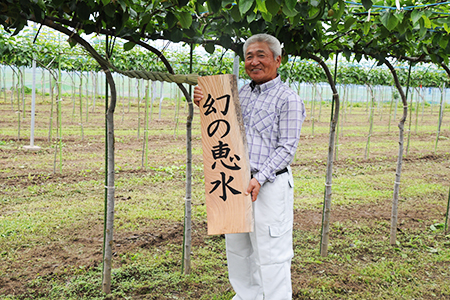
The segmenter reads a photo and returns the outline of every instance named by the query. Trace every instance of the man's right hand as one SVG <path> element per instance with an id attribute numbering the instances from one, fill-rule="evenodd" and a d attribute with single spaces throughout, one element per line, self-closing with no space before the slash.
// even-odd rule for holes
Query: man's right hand
<path id="1" fill-rule="evenodd" d="M 195 85 L 194 90 L 193 100 L 196 105 L 199 106 L 200 101 L 203 99 L 203 93 L 201 87 Z"/>

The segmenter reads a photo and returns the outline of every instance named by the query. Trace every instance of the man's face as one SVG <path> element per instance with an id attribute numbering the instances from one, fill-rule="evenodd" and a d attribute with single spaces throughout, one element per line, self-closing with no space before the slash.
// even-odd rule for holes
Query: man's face
<path id="1" fill-rule="evenodd" d="M 281 61 L 281 57 L 279 56 L 274 60 L 273 54 L 266 42 L 254 42 L 248 46 L 245 55 L 245 68 L 246 72 L 253 81 L 257 84 L 262 84 L 276 78 L 277 74 L 277 70 L 280 65 Z"/>

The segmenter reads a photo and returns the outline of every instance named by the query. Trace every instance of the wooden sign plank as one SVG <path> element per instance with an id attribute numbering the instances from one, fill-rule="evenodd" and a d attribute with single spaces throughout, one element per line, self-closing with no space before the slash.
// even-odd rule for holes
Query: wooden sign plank
<path id="1" fill-rule="evenodd" d="M 236 77 L 230 74 L 198 77 L 198 83 L 204 93 L 204 98 L 199 104 L 201 120 L 203 156 L 208 230 L 208 235 L 231 233 L 249 232 L 253 231 L 253 219 L 251 195 L 244 196 L 250 180 L 250 169 L 245 131 L 242 118 L 238 96 Z"/>

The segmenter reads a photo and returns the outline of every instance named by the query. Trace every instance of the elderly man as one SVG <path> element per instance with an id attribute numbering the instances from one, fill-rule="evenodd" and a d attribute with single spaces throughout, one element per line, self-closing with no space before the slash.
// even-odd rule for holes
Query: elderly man
<path id="1" fill-rule="evenodd" d="M 293 178 L 290 167 L 298 145 L 302 124 L 306 115 L 304 104 L 297 94 L 282 82 L 277 72 L 281 62 L 281 44 L 275 37 L 267 34 L 258 34 L 249 38 L 244 45 L 245 69 L 252 82 L 244 86 L 239 92 L 242 114 L 246 132 L 252 176 L 247 189 L 247 194 L 251 194 L 255 221 L 254 232 L 248 233 L 226 234 L 226 240 L 229 280 L 236 293 L 234 300 L 263 299 L 267 300 L 284 299 L 292 299 L 292 290 L 290 270 L 293 253 L 292 237 L 293 221 Z M 197 86 L 194 90 L 194 102 L 198 105 L 203 98 L 202 89 Z"/>

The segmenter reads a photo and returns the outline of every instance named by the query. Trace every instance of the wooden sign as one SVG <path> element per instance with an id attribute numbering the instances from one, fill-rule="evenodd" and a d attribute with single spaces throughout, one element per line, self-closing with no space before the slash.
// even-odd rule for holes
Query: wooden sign
<path id="1" fill-rule="evenodd" d="M 199 105 L 201 118 L 203 154 L 208 231 L 208 235 L 231 233 L 249 232 L 253 231 L 253 219 L 251 195 L 244 196 L 250 180 L 250 171 L 245 130 L 243 123 L 238 96 L 236 77 L 232 74 L 198 77 L 198 84 L 202 89 L 204 97 Z"/>

